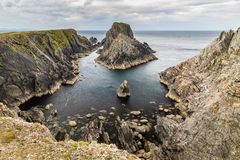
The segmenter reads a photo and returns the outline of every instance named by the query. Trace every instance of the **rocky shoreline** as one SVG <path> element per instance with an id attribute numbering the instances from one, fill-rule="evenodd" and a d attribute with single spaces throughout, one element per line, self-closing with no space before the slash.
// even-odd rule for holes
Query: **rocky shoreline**
<path id="1" fill-rule="evenodd" d="M 240 140 L 238 135 L 240 132 L 239 128 L 240 122 L 237 115 L 240 113 L 239 85 L 240 71 L 240 29 L 236 31 L 222 32 L 219 37 L 208 46 L 202 50 L 201 54 L 166 70 L 160 74 L 160 82 L 164 84 L 168 87 L 169 91 L 166 96 L 172 99 L 176 102 L 175 107 L 186 114 L 186 118 L 184 122 L 179 123 L 168 119 L 162 118 L 158 122 L 157 128 L 159 129 L 159 138 L 163 141 L 162 148 L 165 155 L 164 158 L 175 159 L 239 159 L 240 155 L 238 142 Z"/>
<path id="2" fill-rule="evenodd" d="M 119 70 L 123 70 L 133 67 L 137 66 L 141 64 L 144 64 L 157 59 L 155 56 L 147 56 L 145 57 L 143 58 L 145 59 L 140 59 L 131 61 L 131 63 L 123 64 L 116 64 L 118 65 L 112 64 L 106 64 L 106 62 L 101 61 L 103 60 L 96 59 L 95 61 L 100 64 L 109 69 L 111 69 L 115 70 L 115 69 Z"/>
<path id="3" fill-rule="evenodd" d="M 83 56 L 87 55 L 94 48 L 86 38 L 77 35 L 76 31 L 70 29 L 68 30 L 38 31 L 34 32 L 6 33 L 0 34 L 0 49 L 4 53 L 0 55 L 1 68 L 0 77 L 1 80 L 0 85 L 0 100 L 10 107 L 16 107 L 33 97 L 38 97 L 49 94 L 53 94 L 63 84 L 73 84 L 77 81 L 78 69 L 78 59 Z M 9 60 L 10 56 L 12 60 Z"/>

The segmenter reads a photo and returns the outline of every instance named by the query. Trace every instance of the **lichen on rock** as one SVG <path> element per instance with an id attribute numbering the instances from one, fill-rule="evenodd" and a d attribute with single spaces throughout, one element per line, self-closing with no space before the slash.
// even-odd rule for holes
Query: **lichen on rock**
<path id="1" fill-rule="evenodd" d="M 107 159 L 120 160 L 137 160 L 138 158 L 134 155 L 130 154 L 126 151 L 120 150 L 114 145 L 100 144 L 95 142 L 73 141 L 72 140 L 68 141 L 57 142 L 53 137 L 48 129 L 44 126 L 38 123 L 29 123 L 17 117 L 16 114 L 3 104 L 1 102 L 0 104 L 0 159 L 9 160 L 16 160 L 29 159 L 34 160 L 51 159 L 55 160 L 64 159 L 73 159 L 96 160 L 103 160 Z"/>
<path id="2" fill-rule="evenodd" d="M 223 159 L 240 159 L 240 154 L 239 145 L 240 139 L 238 135 L 240 134 L 240 122 L 239 118 L 240 110 L 239 86 L 240 72 L 240 57 L 239 52 L 240 44 L 239 29 L 236 31 L 222 32 L 218 38 L 211 43 L 211 44 L 201 51 L 201 54 L 186 61 L 174 67 L 169 68 L 161 73 L 160 76 L 161 82 L 168 86 L 170 92 L 174 91 L 178 98 L 171 93 L 168 93 L 169 97 L 176 101 L 176 107 L 180 108 L 182 112 L 188 113 L 184 122 L 177 123 L 171 122 L 166 119 L 161 119 L 156 127 L 159 137 L 163 142 L 164 154 L 171 159 L 214 159 L 218 160 Z"/>

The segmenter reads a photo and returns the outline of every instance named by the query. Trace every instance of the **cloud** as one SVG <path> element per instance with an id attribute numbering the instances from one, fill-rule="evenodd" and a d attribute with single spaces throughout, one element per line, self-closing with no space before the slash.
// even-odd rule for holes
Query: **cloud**
<path id="1" fill-rule="evenodd" d="M 85 29 L 99 29 L 95 27 L 102 29 L 110 25 L 114 21 L 124 21 L 132 24 L 137 28 L 144 29 L 144 27 L 161 29 L 161 26 L 170 26 L 166 28 L 175 28 L 171 25 L 177 25 L 184 27 L 184 22 L 186 28 L 197 28 L 197 25 L 203 23 L 209 28 L 214 27 L 219 25 L 219 28 L 225 28 L 229 26 L 235 26 L 240 25 L 240 21 L 238 17 L 240 16 L 240 0 L 231 0 L 227 1 L 223 0 L 150 0 L 91 0 L 47 0 L 49 1 L 41 0 L 0 0 L 0 7 L 2 7 L 0 14 L 0 20 L 6 25 L 8 24 L 11 18 L 12 24 L 15 18 L 16 24 L 17 25 L 21 24 L 22 27 L 34 27 L 32 28 L 40 27 L 75 27 Z M 28 26 L 20 23 L 20 19 L 27 22 Z M 4 15 L 9 15 L 9 17 L 2 17 L 1 14 Z M 208 26 L 207 21 L 212 21 Z"/>

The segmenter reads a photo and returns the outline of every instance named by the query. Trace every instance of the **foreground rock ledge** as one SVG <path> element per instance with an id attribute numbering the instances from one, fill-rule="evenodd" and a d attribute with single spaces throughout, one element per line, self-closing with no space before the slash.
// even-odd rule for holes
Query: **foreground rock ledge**
<path id="1" fill-rule="evenodd" d="M 240 89 L 240 28 L 236 31 L 222 32 L 219 37 L 208 46 L 202 50 L 201 54 L 174 67 L 169 68 L 160 74 L 161 82 L 168 86 L 169 90 L 168 97 L 176 101 L 176 106 L 183 112 L 188 113 L 184 122 L 179 124 L 168 119 L 159 119 L 156 128 L 159 138 L 163 143 L 163 147 L 167 158 L 175 160 L 190 159 L 200 159 L 205 160 L 212 159 L 216 160 L 229 159 L 240 159 L 240 117 L 239 119 L 240 111 Z"/>
<path id="2" fill-rule="evenodd" d="M 69 141 L 57 142 L 52 136 L 49 130 L 44 126 L 37 123 L 28 123 L 17 117 L 15 113 L 9 110 L 7 107 L 0 103 L 0 159 L 9 160 L 16 160 L 29 159 L 34 160 L 51 159 L 55 160 L 64 159 L 70 159 L 93 160 L 103 160 L 107 159 L 120 160 L 137 160 L 138 158 L 134 155 L 129 154 L 127 151 L 119 150 L 115 145 L 99 144 L 95 142 L 90 142 L 92 143 L 82 141 L 78 142 L 74 141 Z"/>
<path id="3" fill-rule="evenodd" d="M 156 52 L 149 47 L 147 43 L 141 43 L 135 39 L 132 31 L 129 25 L 124 23 L 119 23 L 115 22 L 114 24 L 113 22 L 112 28 L 107 32 L 104 44 L 102 50 L 100 50 L 100 56 L 95 61 L 105 66 L 110 69 L 125 69 L 154 60 L 158 58 L 152 53 Z"/>

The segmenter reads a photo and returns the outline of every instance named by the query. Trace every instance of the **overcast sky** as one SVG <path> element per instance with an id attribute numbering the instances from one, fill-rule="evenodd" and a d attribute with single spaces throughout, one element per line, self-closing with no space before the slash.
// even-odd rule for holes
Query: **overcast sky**
<path id="1" fill-rule="evenodd" d="M 0 0 L 0 28 L 21 29 L 38 29 L 61 28 L 73 28 L 83 30 L 105 30 L 109 28 L 114 21 L 119 21 L 128 23 L 136 30 L 226 30 L 240 28 L 240 0 Z"/>

